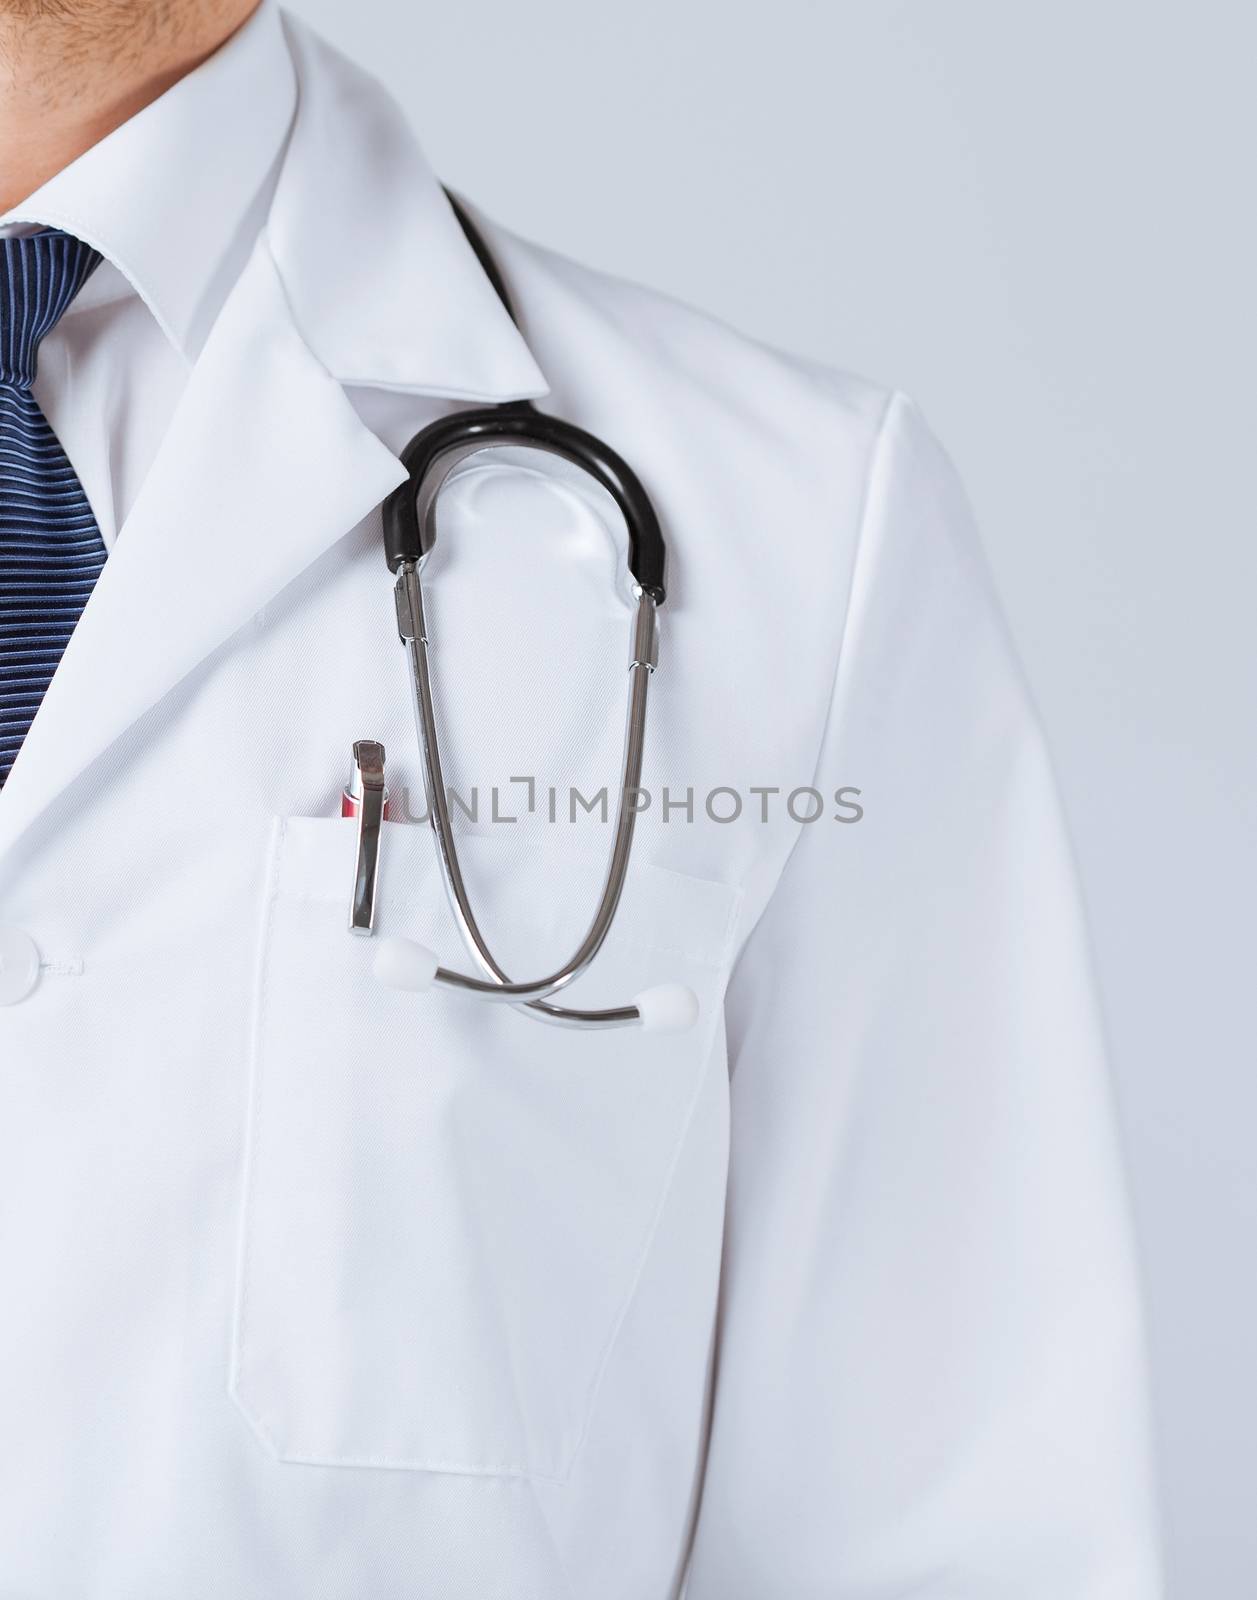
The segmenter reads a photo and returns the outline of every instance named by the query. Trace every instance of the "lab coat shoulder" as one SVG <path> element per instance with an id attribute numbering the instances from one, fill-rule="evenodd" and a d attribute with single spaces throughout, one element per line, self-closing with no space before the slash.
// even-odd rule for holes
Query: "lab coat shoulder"
<path id="1" fill-rule="evenodd" d="M 581 414 L 618 410 L 617 421 L 640 424 L 650 460 L 669 448 L 709 493 L 728 492 L 763 529 L 774 560 L 761 562 L 761 576 L 770 582 L 775 567 L 814 586 L 827 570 L 836 574 L 845 591 L 858 544 L 881 544 L 916 525 L 921 534 L 967 550 L 962 559 L 997 614 L 968 500 L 951 458 L 916 400 L 897 387 L 775 348 L 710 313 L 654 288 L 590 267 L 493 224 L 476 213 L 519 294 L 526 337 L 551 385 L 551 404 L 571 403 Z M 805 515 L 790 517 L 791 488 Z"/>
<path id="2" fill-rule="evenodd" d="M 833 414 L 857 426 L 876 420 L 890 393 L 884 384 L 775 348 L 705 309 L 658 288 L 593 266 L 510 230 L 470 206 L 478 225 L 487 233 L 494 256 L 504 264 L 509 282 L 521 284 L 529 302 L 522 307 L 526 331 L 545 367 L 546 355 L 562 357 L 566 334 L 579 327 L 619 334 L 624 353 L 662 382 L 684 385 L 714 401 L 720 396 L 749 425 L 763 426 L 780 411 L 779 427 L 790 416 L 797 421 L 800 409 L 833 408 Z M 551 336 L 545 319 L 554 319 L 555 331 Z"/>
<path id="3" fill-rule="evenodd" d="M 873 450 L 897 394 L 883 384 L 779 350 L 710 313 L 654 288 L 591 267 L 485 222 L 492 246 L 517 291 L 525 336 L 551 386 L 552 404 L 638 432 L 645 463 L 654 463 L 665 486 L 670 466 L 755 519 L 774 548 L 776 565 L 790 565 L 793 554 L 815 581 L 818 562 L 840 571 L 844 564 L 843 537 L 854 538 Z M 792 502 L 809 514 L 790 516 Z"/>
<path id="4" fill-rule="evenodd" d="M 946 459 L 913 402 L 884 385 L 780 351 L 665 293 L 587 267 L 499 228 L 478 216 L 515 295 L 524 332 L 551 389 L 540 403 L 611 439 L 643 477 L 670 534 L 669 645 L 685 649 L 692 624 L 696 635 L 695 659 L 684 662 L 691 686 L 710 673 L 713 699 L 735 693 L 746 744 L 763 755 L 762 771 L 774 769 L 805 785 L 813 771 L 828 713 L 871 496 L 888 473 L 916 480 L 903 494 L 928 497 L 947 472 Z M 774 833 L 754 863 L 755 886 L 772 882 L 790 840 Z M 785 717 L 771 687 L 790 684 L 790 714 Z"/>

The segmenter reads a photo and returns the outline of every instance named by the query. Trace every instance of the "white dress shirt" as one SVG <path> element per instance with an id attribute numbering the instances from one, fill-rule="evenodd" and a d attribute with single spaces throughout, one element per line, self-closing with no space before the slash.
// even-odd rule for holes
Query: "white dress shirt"
<path id="1" fill-rule="evenodd" d="M 294 69 L 274 0 L 267 0 L 214 55 L 0 218 L 0 233 L 22 233 L 40 227 L 63 229 L 93 246 L 105 258 L 40 348 L 34 392 L 79 476 L 107 547 L 112 549 L 186 385 L 188 373 L 264 222 L 296 100 Z"/>

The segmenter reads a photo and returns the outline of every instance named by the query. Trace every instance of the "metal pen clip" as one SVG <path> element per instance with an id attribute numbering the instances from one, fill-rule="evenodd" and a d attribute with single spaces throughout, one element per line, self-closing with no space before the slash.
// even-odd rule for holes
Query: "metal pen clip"
<path id="1" fill-rule="evenodd" d="M 381 826 L 385 816 L 387 793 L 384 781 L 385 750 L 381 743 L 370 740 L 358 740 L 353 745 L 354 766 L 349 788 L 345 792 L 345 799 L 350 803 L 348 814 L 357 816 L 357 844 L 350 926 L 351 933 L 367 936 L 373 932 L 378 881 Z"/>

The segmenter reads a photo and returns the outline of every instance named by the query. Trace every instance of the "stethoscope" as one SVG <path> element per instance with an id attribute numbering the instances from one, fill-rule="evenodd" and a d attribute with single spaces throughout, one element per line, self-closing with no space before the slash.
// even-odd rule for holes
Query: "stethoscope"
<path id="1" fill-rule="evenodd" d="M 658 517 L 639 479 L 617 453 L 590 433 L 557 417 L 540 413 L 527 399 L 459 412 L 426 426 L 408 444 L 400 457 L 409 477 L 383 503 L 383 532 L 388 567 L 394 575 L 398 631 L 407 653 L 426 800 L 444 887 L 458 930 L 482 977 L 445 968 L 427 947 L 398 935 L 378 939 L 375 975 L 389 987 L 421 991 L 435 983 L 483 1000 L 514 1006 L 538 1020 L 582 1029 L 639 1026 L 666 1032 L 691 1027 L 699 1008 L 692 990 L 669 982 L 644 991 L 629 1004 L 608 1009 L 570 1008 L 551 1000 L 589 966 L 603 945 L 619 907 L 630 859 L 642 770 L 649 684 L 658 663 L 658 609 L 664 603 L 665 545 Z M 601 896 L 589 928 L 571 958 L 549 975 L 524 982 L 512 980 L 496 960 L 477 921 L 458 858 L 438 740 L 421 577 L 436 540 L 436 507 L 443 485 L 457 466 L 479 451 L 522 446 L 547 451 L 589 476 L 617 504 L 627 530 L 627 576 L 632 605 L 628 709 L 613 841 Z M 382 823 L 385 816 L 384 750 L 376 741 L 357 741 L 346 809 L 359 820 L 350 926 L 355 933 L 373 933 Z M 467 239 L 507 313 L 519 327 L 509 295 L 484 240 L 455 197 L 447 197 Z"/>

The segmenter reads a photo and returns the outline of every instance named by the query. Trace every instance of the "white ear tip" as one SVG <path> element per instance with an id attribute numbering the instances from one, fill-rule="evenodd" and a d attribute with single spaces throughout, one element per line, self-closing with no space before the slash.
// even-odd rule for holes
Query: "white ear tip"
<path id="1" fill-rule="evenodd" d="M 699 1006 L 698 998 L 692 989 L 678 983 L 666 983 L 648 989 L 637 996 L 634 1003 L 639 1013 L 641 1026 L 647 1031 L 672 1033 L 683 1032 L 692 1027 L 698 1018 Z"/>
<path id="2" fill-rule="evenodd" d="M 391 936 L 378 939 L 374 962 L 375 977 L 387 987 L 408 991 L 423 992 L 431 987 L 438 965 L 438 959 L 434 952 L 417 942 L 398 936 Z"/>

